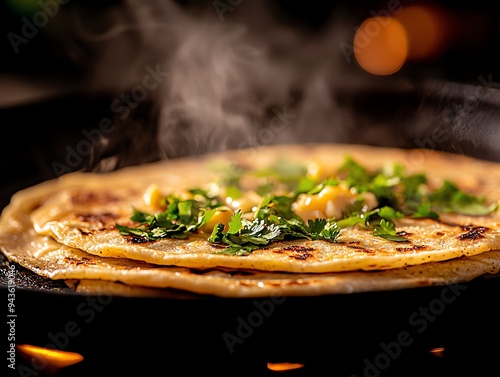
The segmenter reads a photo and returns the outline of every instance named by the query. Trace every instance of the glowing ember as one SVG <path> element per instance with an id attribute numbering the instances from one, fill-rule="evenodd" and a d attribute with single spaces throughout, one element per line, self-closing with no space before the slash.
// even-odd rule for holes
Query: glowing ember
<path id="1" fill-rule="evenodd" d="M 81 362 L 84 358 L 84 357 L 78 353 L 65 351 L 57 350 L 30 345 L 25 344 L 23 345 L 18 345 L 17 350 L 25 356 L 37 359 L 53 367 L 62 368 Z"/>

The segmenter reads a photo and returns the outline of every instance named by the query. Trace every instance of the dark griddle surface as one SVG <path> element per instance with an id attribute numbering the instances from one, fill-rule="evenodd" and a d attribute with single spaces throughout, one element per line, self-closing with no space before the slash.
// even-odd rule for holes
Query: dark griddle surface
<path id="1" fill-rule="evenodd" d="M 42 277 L 27 269 L 15 263 L 16 268 L 15 269 L 16 273 L 14 281 L 16 288 L 26 289 L 39 291 L 58 292 L 70 292 L 71 290 L 61 281 L 57 281 Z M 10 263 L 6 257 L 0 252 L 0 286 L 9 286 L 9 281 L 8 272 Z"/>

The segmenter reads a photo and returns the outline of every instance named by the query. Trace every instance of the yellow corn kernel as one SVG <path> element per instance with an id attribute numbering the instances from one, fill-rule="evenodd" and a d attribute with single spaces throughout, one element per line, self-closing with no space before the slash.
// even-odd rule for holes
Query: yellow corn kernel
<path id="1" fill-rule="evenodd" d="M 162 208 L 162 202 L 163 196 L 157 184 L 150 184 L 143 195 L 143 200 L 145 204 L 156 210 L 158 210 Z"/>
<path id="2" fill-rule="evenodd" d="M 231 217 L 234 213 L 232 209 L 226 206 L 222 206 L 217 208 L 213 216 L 207 223 L 203 225 L 200 229 L 203 233 L 211 233 L 213 229 L 217 224 L 222 223 L 225 225 L 225 230 L 227 230 L 229 221 L 230 221 Z"/>
<path id="3" fill-rule="evenodd" d="M 316 182 L 320 182 L 328 177 L 330 177 L 334 175 L 335 171 L 330 167 L 323 165 L 325 164 L 320 164 L 313 162 L 312 162 L 307 165 L 307 178 L 311 179 Z"/>

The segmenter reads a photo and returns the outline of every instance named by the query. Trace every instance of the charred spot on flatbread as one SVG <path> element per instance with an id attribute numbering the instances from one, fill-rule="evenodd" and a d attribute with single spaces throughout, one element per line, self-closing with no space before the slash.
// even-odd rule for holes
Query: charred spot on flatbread
<path id="1" fill-rule="evenodd" d="M 301 246 L 296 245 L 292 245 L 290 246 L 286 246 L 274 251 L 276 253 L 284 254 L 288 255 L 288 257 L 299 260 L 308 260 L 306 259 L 311 258 L 315 255 L 313 253 L 315 249 L 311 247 Z"/>
<path id="2" fill-rule="evenodd" d="M 487 227 L 475 226 L 465 226 L 461 228 L 466 232 L 457 237 L 461 240 L 472 240 L 472 241 L 480 239 L 485 237 L 483 234 L 489 230 Z"/>

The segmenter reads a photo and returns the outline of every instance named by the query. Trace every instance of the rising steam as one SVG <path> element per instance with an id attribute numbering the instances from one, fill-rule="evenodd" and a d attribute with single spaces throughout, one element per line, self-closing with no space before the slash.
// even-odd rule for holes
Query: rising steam
<path id="1" fill-rule="evenodd" d="M 408 109 L 384 100 L 376 93 L 391 94 L 401 102 L 398 89 L 418 100 L 418 85 L 402 76 L 398 78 L 378 78 L 364 74 L 339 46 L 351 42 L 357 21 L 342 9 L 334 9 L 331 17 L 322 27 L 314 30 L 285 23 L 265 1 L 240 1 L 225 9 L 222 17 L 211 2 L 199 7 L 182 5 L 173 1 L 126 0 L 118 5 L 95 12 L 78 6 L 73 6 L 71 55 L 77 64 L 88 68 L 88 91 L 106 91 L 113 100 L 110 112 L 117 129 L 95 148 L 91 161 L 93 170 L 110 170 L 124 165 L 230 149 L 278 143 L 319 142 L 361 143 L 378 145 L 414 147 L 421 143 L 430 143 L 424 131 L 435 129 L 437 120 L 444 119 L 446 107 L 422 110 L 423 106 Z M 468 125 L 469 115 L 463 113 L 454 119 L 453 131 L 476 136 Z M 446 101 L 451 98 L 439 95 Z"/>
<path id="2" fill-rule="evenodd" d="M 335 102 L 332 85 L 343 85 L 341 64 L 344 59 L 338 46 L 341 41 L 349 38 L 341 21 L 331 22 L 321 31 L 296 28 L 274 18 L 272 11 L 264 2 L 242 2 L 234 12 L 225 12 L 223 20 L 213 5 L 200 9 L 183 7 L 174 2 L 127 0 L 121 5 L 95 15 L 74 6 L 73 13 L 74 35 L 82 51 L 73 53 L 78 58 L 74 63 L 88 66 L 88 90 L 107 90 L 116 101 L 112 111 L 119 129 L 110 136 L 107 144 L 100 145 L 92 159 L 96 163 L 107 157 L 129 160 L 132 154 L 143 161 L 159 158 L 170 158 L 221 150 L 276 143 L 321 140 L 339 141 L 349 127 L 349 119 Z M 153 90 L 138 91 L 151 68 L 162 75 L 161 84 Z"/>

